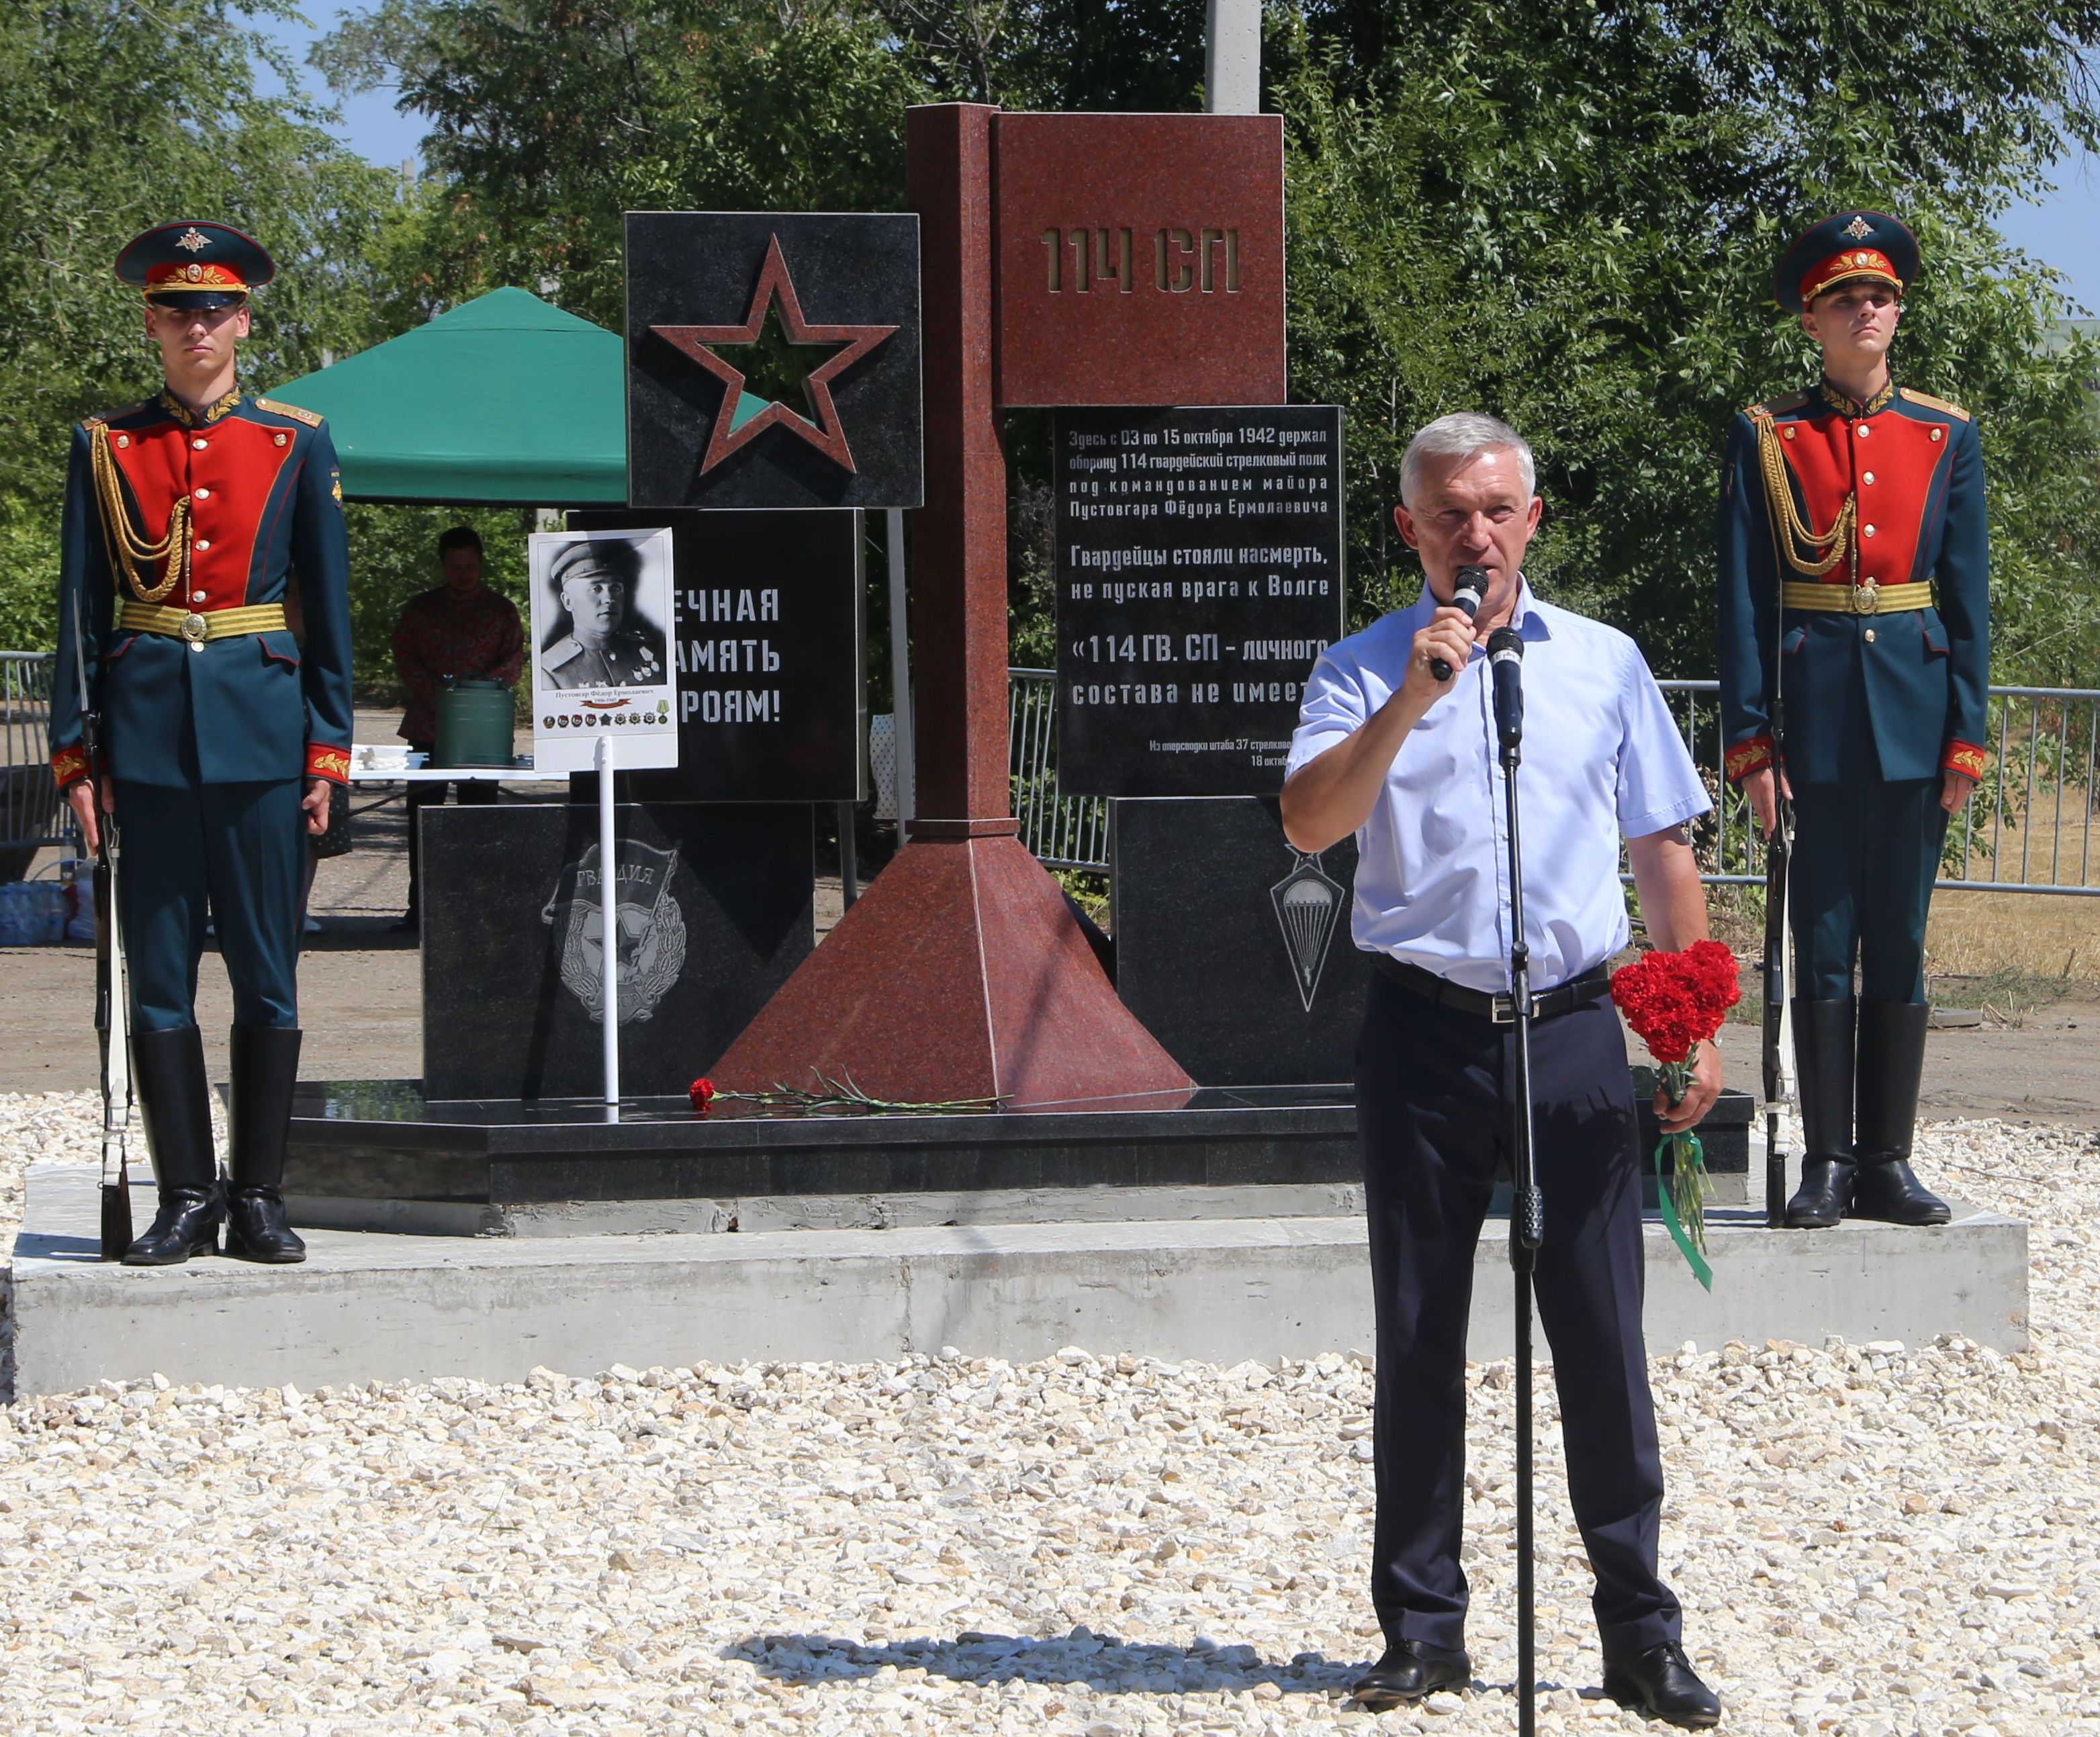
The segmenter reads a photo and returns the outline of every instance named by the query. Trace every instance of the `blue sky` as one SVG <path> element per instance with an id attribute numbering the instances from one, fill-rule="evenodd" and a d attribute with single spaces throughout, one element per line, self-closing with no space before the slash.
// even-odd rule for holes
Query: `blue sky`
<path id="1" fill-rule="evenodd" d="M 2072 295 L 2092 313 L 2100 314 L 2100 162 L 2081 153 L 2058 165 L 2053 177 L 2058 190 L 2040 203 L 2014 207 L 2000 225 L 2009 240 L 2068 276 Z M 338 135 L 369 160 L 390 169 L 419 155 L 420 122 L 394 112 L 394 93 L 389 89 L 346 101 Z M 307 47 L 343 14 L 364 11 L 359 0 L 308 0 L 309 26 L 271 21 L 269 32 L 302 60 Z M 320 89 L 320 80 L 309 72 L 309 88 Z"/>

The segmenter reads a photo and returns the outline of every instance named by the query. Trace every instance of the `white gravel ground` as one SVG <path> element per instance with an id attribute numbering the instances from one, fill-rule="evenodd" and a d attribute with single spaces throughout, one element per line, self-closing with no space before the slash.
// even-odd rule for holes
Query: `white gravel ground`
<path id="1" fill-rule="evenodd" d="M 1101 1347 L 1024 1366 L 947 1356 L 895 1364 L 712 1367 L 296 1393 L 117 1386 L 0 1412 L 0 1730 L 311 1734 L 390 1731 L 1046 1733 L 1105 1737 L 1319 1730 L 1487 1733 L 1514 1730 L 1509 1364 L 1474 1371 L 1467 1564 L 1475 1587 L 1473 1691 L 1374 1718 L 1346 1702 L 1344 1684 L 1378 1647 L 1364 1588 L 1371 1497 L 1367 1370 L 1338 1353 L 1281 1369 L 1164 1364 Z M 2032 1222 L 2034 1349 L 2011 1358 L 1969 1345 L 1701 1348 L 1654 1361 L 1670 1484 L 1665 1567 L 1688 1607 L 1688 1644 L 1740 1732 L 2100 1734 L 2100 1567 L 2088 1536 L 2096 1506 L 2094 1239 L 2100 1138 L 1970 1122 L 1934 1126 L 1923 1140 L 1926 1174 Z M 1566 1514 L 1550 1379 L 1542 1382 L 1542 1730 L 1571 1733 L 1648 1728 L 1600 1698 L 1586 1569 Z M 27 1158 L 92 1157 L 92 1100 L 78 1096 L 0 1098 L 0 1236 L 11 1240 Z"/>

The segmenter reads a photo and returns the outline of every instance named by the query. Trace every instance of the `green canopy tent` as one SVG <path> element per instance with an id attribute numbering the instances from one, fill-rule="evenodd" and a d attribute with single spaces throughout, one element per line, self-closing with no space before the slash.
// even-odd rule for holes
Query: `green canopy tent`
<path id="1" fill-rule="evenodd" d="M 315 412 L 328 418 L 341 465 L 345 498 L 376 502 L 533 506 L 624 504 L 627 492 L 624 345 L 619 336 L 515 288 L 502 288 L 464 304 L 416 329 L 275 390 L 267 395 Z"/>

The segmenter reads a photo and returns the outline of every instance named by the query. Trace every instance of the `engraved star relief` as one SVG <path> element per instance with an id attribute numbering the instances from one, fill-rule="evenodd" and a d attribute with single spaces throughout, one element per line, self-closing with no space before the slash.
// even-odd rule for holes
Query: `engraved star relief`
<path id="1" fill-rule="evenodd" d="M 738 326 L 652 325 L 649 329 L 722 381 L 725 391 L 699 469 L 704 475 L 771 427 L 780 427 L 805 441 L 850 474 L 858 470 L 832 399 L 831 383 L 899 330 L 897 325 L 812 324 L 804 315 L 776 235 L 772 236 L 744 322 Z M 748 419 L 739 417 L 748 375 L 710 346 L 739 347 L 760 342 L 769 311 L 774 307 L 790 345 L 841 346 L 804 377 L 803 386 L 813 416 L 805 416 L 775 399 Z"/>

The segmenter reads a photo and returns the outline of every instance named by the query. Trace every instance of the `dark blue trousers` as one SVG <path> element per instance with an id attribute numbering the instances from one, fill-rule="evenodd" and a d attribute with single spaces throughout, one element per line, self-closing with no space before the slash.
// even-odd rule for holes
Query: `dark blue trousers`
<path id="1" fill-rule="evenodd" d="M 1459 1561 L 1465 1486 L 1465 1352 L 1476 1250 L 1499 1162 L 1509 1156 L 1514 1031 L 1432 1003 L 1382 976 L 1372 977 L 1356 1078 L 1378 1334 L 1374 1440 L 1377 1500 L 1371 1598 L 1387 1639 L 1462 1647 L 1469 1589 Z M 1680 1638 L 1680 1606 L 1657 1572 L 1663 1483 L 1642 1328 L 1643 1270 L 1633 1101 L 1623 1039 L 1612 1004 L 1603 999 L 1533 1027 L 1534 1146 L 1546 1227 L 1535 1274 L 1535 1297 L 1556 1372 L 1572 1505 L 1596 1579 L 1592 1603 L 1608 1661 Z M 1493 1282 L 1514 1285 L 1499 1264 Z"/>
<path id="2" fill-rule="evenodd" d="M 1927 914 L 1948 819 L 1939 805 L 1940 779 L 1804 784 L 1793 795 L 1796 834 L 1789 888 L 1799 994 L 1823 1002 L 1853 1000 L 1855 964 L 1859 968 L 1861 999 L 1917 1004 L 1924 1002 L 1924 944 Z"/>
<path id="3" fill-rule="evenodd" d="M 308 845 L 299 779 L 168 787 L 118 780 L 115 787 L 121 854 L 119 897 L 135 1029 L 175 1030 L 195 1025 L 195 994 L 207 921 L 213 922 L 232 986 L 234 1023 L 245 1025 L 297 1026 L 296 972 Z"/>

